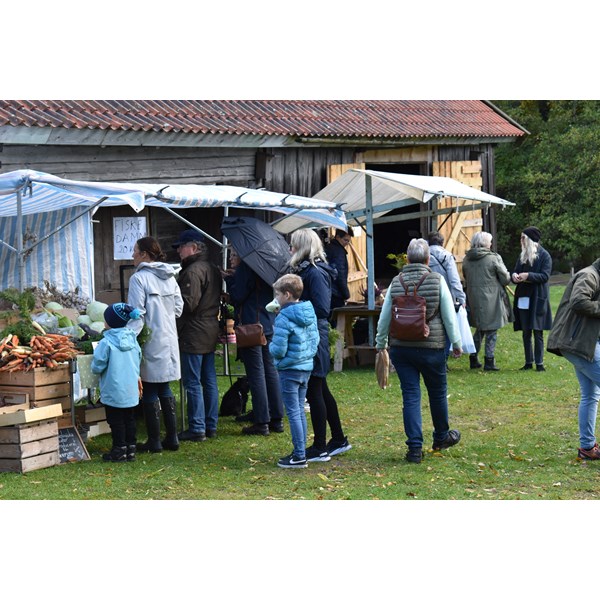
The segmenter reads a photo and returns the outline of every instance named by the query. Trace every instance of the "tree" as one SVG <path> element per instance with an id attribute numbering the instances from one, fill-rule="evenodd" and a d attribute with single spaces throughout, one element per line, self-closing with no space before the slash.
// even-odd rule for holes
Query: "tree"
<path id="1" fill-rule="evenodd" d="M 598 243 L 600 239 L 600 212 L 597 207 L 600 193 L 600 101 L 499 101 L 494 104 L 531 132 L 524 139 L 498 147 L 496 154 L 496 182 L 498 195 L 517 203 L 516 207 L 502 211 L 498 216 L 498 246 L 501 253 L 515 258 L 518 253 L 520 232 L 528 225 L 536 225 L 541 229 L 543 236 L 542 242 L 552 255 L 556 265 L 562 264 L 579 268 L 590 263 L 598 257 Z"/>

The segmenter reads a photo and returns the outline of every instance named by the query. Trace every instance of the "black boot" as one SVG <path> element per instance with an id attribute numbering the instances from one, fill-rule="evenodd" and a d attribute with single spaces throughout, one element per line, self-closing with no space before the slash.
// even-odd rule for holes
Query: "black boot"
<path id="1" fill-rule="evenodd" d="M 147 402 L 143 403 L 145 421 L 146 425 L 148 438 L 147 442 L 141 444 L 137 444 L 137 450 L 141 452 L 150 452 L 157 453 L 162 451 L 162 447 L 160 439 L 160 405 L 158 400 L 151 402 Z"/>
<path id="2" fill-rule="evenodd" d="M 471 354 L 469 355 L 470 363 L 470 368 L 473 369 L 477 369 L 482 367 L 482 365 L 479 361 L 477 355 L 478 354 Z"/>
<path id="3" fill-rule="evenodd" d="M 494 357 L 485 357 L 485 361 L 484 370 L 491 371 L 499 371 L 500 369 L 496 366 Z"/>
<path id="4" fill-rule="evenodd" d="M 165 397 L 160 399 L 160 403 L 166 431 L 166 435 L 162 442 L 162 447 L 167 450 L 177 451 L 179 448 L 179 442 L 177 432 L 176 401 L 174 397 Z"/>

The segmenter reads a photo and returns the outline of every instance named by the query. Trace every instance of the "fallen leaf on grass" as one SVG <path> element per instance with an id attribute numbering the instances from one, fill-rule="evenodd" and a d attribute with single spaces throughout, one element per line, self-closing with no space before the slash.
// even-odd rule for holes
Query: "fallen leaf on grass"
<path id="1" fill-rule="evenodd" d="M 552 486 L 558 487 L 562 485 L 561 482 L 557 482 L 552 484 L 554 485 Z"/>
<path id="2" fill-rule="evenodd" d="M 325 481 L 328 481 L 328 477 L 321 473 L 318 473 L 318 477 Z"/>

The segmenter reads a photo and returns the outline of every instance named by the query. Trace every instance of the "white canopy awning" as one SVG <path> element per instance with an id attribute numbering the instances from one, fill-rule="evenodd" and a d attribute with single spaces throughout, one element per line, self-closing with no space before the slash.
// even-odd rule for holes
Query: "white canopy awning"
<path id="1" fill-rule="evenodd" d="M 493 205 L 504 206 L 514 206 L 514 203 L 481 191 L 447 177 L 422 176 L 355 169 L 349 169 L 313 197 L 318 199 L 327 200 L 343 208 L 349 223 L 365 223 L 367 219 L 366 177 L 371 180 L 371 194 L 372 210 L 375 220 L 393 210 L 402 207 L 427 203 L 437 198 L 448 197 L 473 201 L 463 208 L 466 210 L 472 210 Z M 440 214 L 445 211 L 437 211 L 433 207 L 431 214 Z M 458 204 L 453 210 L 461 211 Z M 417 216 L 423 216 L 417 206 L 419 212 Z"/>

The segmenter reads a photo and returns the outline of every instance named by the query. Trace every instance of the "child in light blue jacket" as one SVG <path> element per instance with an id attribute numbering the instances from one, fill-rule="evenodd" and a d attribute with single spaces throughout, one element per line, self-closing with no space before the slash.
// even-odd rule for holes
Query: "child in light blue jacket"
<path id="1" fill-rule="evenodd" d="M 100 375 L 100 387 L 101 401 L 106 410 L 107 420 L 111 429 L 112 441 L 112 450 L 101 457 L 106 461 L 119 462 L 135 460 L 136 434 L 135 408 L 138 404 L 141 391 L 140 366 L 142 354 L 135 331 L 126 327 L 129 320 L 140 318 L 140 311 L 125 303 L 117 303 L 109 306 L 104 313 L 104 318 L 107 329 L 94 351 L 91 367 L 92 372 Z"/>
<path id="2" fill-rule="evenodd" d="M 308 301 L 299 302 L 303 289 L 303 282 L 299 276 L 288 274 L 277 280 L 273 285 L 276 300 L 280 308 L 274 323 L 274 333 L 268 348 L 278 370 L 283 403 L 288 417 L 293 445 L 293 453 L 278 460 L 278 466 L 284 468 L 303 468 L 307 466 L 306 451 L 307 424 L 304 406 L 308 381 L 313 369 L 313 361 L 319 342 L 319 335 L 316 316 L 312 303 Z"/>

